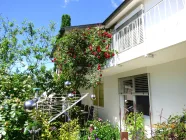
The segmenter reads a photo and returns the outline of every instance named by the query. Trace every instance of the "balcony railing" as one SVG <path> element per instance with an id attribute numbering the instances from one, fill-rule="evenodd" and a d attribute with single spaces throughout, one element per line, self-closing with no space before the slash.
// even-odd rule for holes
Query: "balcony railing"
<path id="1" fill-rule="evenodd" d="M 136 19 L 131 22 L 127 25 L 125 26 L 121 29 L 115 34 L 115 44 L 114 44 L 117 48 L 119 53 L 120 53 L 133 47 L 143 42 L 144 38 L 144 31 L 143 27 L 144 27 L 143 21 L 143 17 L 142 15 L 140 16 Z"/>
<path id="2" fill-rule="evenodd" d="M 163 21 L 167 19 L 175 14 L 180 11 L 184 9 L 186 5 L 186 0 L 161 0 L 160 2 L 155 5 L 155 6 L 151 8 L 144 14 L 145 18 L 145 22 L 146 28 L 150 27 Z"/>
<path id="3" fill-rule="evenodd" d="M 120 53 L 129 49 L 144 42 L 144 38 L 148 38 L 148 35 L 152 34 L 151 32 L 152 30 L 151 29 L 156 25 L 164 21 L 175 14 L 182 10 L 186 8 L 186 0 L 161 0 L 161 1 L 144 13 L 139 16 L 139 17 L 135 19 L 119 30 L 114 34 L 113 44 L 115 49 Z"/>

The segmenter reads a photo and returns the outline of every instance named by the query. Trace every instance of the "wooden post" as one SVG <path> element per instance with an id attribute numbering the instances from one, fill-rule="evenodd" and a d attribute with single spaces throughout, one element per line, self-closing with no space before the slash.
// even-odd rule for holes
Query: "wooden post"
<path id="1" fill-rule="evenodd" d="M 120 132 L 121 138 L 121 140 L 128 140 L 128 132 Z"/>

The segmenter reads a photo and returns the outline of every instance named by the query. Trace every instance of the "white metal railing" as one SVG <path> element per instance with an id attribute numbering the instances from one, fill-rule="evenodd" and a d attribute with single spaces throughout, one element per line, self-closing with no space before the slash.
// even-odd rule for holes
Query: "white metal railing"
<path id="1" fill-rule="evenodd" d="M 148 31 L 151 32 L 150 28 L 153 28 L 154 25 L 158 24 L 163 21 L 180 11 L 185 9 L 186 7 L 186 0 L 161 0 L 161 1 L 151 8 L 146 12 L 141 15 L 136 19 L 132 21 L 114 34 L 113 43 L 115 49 L 120 53 L 129 49 L 143 42 L 144 42 L 144 37 L 145 35 L 145 39 L 148 35 Z"/>
<path id="2" fill-rule="evenodd" d="M 127 25 L 125 26 L 115 34 L 115 47 L 116 45 L 119 53 L 131 48 L 143 42 L 144 38 L 143 31 L 144 31 L 143 26 L 144 28 L 143 23 L 143 17 L 142 15 L 140 16 L 136 19 L 131 22 Z"/>
<path id="3" fill-rule="evenodd" d="M 66 108 L 62 110 L 55 116 L 49 120 L 49 124 L 50 123 L 60 116 L 66 112 L 74 106 L 79 102 L 88 96 L 89 93 L 87 93 L 79 99 L 77 100 L 73 103 L 68 105 L 67 108 Z M 62 105 L 63 105 L 63 104 L 62 103 Z"/>
<path id="4" fill-rule="evenodd" d="M 186 8 L 186 0 L 161 0 L 161 1 L 151 8 L 146 12 L 145 11 L 144 17 L 145 15 L 145 23 L 146 27 L 145 28 L 147 29 L 167 19 L 178 12 Z"/>
<path id="5" fill-rule="evenodd" d="M 49 123 L 53 121 L 60 116 L 65 113 L 69 110 L 79 102 L 81 101 L 88 96 L 89 93 L 87 93 L 81 97 L 75 95 L 72 100 L 67 99 L 67 97 L 65 96 L 61 96 L 63 95 L 52 93 L 54 94 L 50 94 L 48 97 L 46 96 L 43 98 L 41 100 L 41 97 L 37 103 L 37 109 L 41 110 L 43 112 L 47 112 L 50 116 L 51 117 L 49 121 Z"/>

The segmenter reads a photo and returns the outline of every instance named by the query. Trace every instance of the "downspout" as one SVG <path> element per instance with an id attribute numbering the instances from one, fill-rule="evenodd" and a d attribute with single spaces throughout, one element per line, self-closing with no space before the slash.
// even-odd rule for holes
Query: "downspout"
<path id="1" fill-rule="evenodd" d="M 151 96 L 151 92 L 150 79 L 150 73 L 148 73 L 148 80 L 149 94 L 149 106 L 150 104 L 149 109 L 150 122 L 151 136 L 151 138 L 153 134 L 152 125 L 152 105 Z M 147 72 L 148 72 L 148 71 L 147 70 Z"/>
<path id="2" fill-rule="evenodd" d="M 120 99 L 120 93 L 119 95 L 119 114 L 120 126 L 120 134 L 121 132 L 121 107 L 120 102 L 121 104 Z"/>

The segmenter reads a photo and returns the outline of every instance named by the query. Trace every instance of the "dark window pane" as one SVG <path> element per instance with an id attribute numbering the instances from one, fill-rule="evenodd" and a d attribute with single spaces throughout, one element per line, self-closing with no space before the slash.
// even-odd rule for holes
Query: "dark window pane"
<path id="1" fill-rule="evenodd" d="M 136 106 L 137 112 L 141 112 L 145 115 L 149 115 L 149 96 L 136 96 Z"/>

